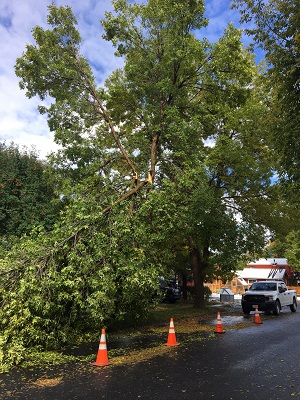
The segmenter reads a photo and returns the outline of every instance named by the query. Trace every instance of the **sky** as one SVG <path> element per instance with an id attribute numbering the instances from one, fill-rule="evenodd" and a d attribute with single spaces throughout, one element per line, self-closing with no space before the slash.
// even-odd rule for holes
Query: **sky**
<path id="1" fill-rule="evenodd" d="M 78 21 L 78 28 L 83 40 L 81 52 L 90 62 L 93 67 L 97 82 L 102 85 L 111 72 L 122 65 L 122 60 L 114 56 L 114 48 L 101 37 L 103 32 L 100 21 L 104 16 L 105 11 L 112 11 L 111 0 L 0 0 L 0 132 L 0 143 L 10 144 L 12 141 L 22 149 L 23 145 L 29 148 L 33 146 L 41 158 L 45 159 L 48 154 L 58 148 L 53 139 L 53 133 L 49 130 L 45 116 L 40 115 L 37 110 L 40 100 L 36 98 L 29 99 L 25 96 L 25 92 L 19 88 L 19 79 L 15 76 L 14 67 L 16 60 L 26 49 L 26 44 L 34 44 L 31 31 L 37 25 L 47 28 L 47 6 L 53 2 L 58 6 L 63 5 L 70 5 Z M 212 42 L 216 42 L 222 34 L 228 23 L 232 22 L 238 27 L 239 14 L 237 10 L 230 10 L 230 0 L 206 0 L 206 16 L 210 21 L 204 35 Z M 244 36 L 244 41 L 246 45 L 250 44 L 250 39 Z"/>

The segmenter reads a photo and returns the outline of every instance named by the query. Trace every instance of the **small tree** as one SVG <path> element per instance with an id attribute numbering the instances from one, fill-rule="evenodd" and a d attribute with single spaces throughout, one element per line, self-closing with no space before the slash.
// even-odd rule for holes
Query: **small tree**
<path id="1" fill-rule="evenodd" d="M 29 233 L 34 226 L 39 225 L 44 226 L 48 231 L 52 227 L 59 210 L 59 201 L 53 190 L 44 172 L 47 164 L 39 159 L 36 153 L 32 150 L 23 149 L 21 152 L 14 144 L 7 146 L 4 142 L 0 146 L 0 166 L 1 170 L 0 183 L 0 235 L 4 238 L 10 236 L 15 236 L 19 237 L 25 233 Z"/>

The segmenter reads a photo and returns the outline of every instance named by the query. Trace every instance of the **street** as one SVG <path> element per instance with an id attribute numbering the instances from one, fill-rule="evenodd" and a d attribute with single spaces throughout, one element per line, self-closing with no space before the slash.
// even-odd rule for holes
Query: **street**
<path id="1" fill-rule="evenodd" d="M 255 398 L 259 400 L 300 398 L 299 350 L 300 346 L 300 312 L 292 313 L 285 307 L 279 316 L 270 316 L 266 321 L 262 313 L 262 324 L 252 324 L 242 329 L 230 329 L 210 340 L 170 347 L 167 355 L 156 357 L 146 362 L 119 366 L 93 367 L 89 365 L 79 373 L 73 365 L 60 383 L 51 387 L 21 387 L 19 382 L 18 390 L 1 394 L 0 399 L 29 400 L 94 400 L 104 399 L 111 400 L 126 399 L 163 400 L 190 399 L 214 399 L 235 400 Z"/>

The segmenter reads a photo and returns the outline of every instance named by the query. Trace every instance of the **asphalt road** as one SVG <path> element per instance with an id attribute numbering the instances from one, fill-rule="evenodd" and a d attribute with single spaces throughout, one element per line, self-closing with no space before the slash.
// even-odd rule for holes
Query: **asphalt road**
<path id="1" fill-rule="evenodd" d="M 159 356 L 147 362 L 131 365 L 87 368 L 79 373 L 74 365 L 60 383 L 52 387 L 26 387 L 26 382 L 20 382 L 25 376 L 14 377 L 17 389 L 10 391 L 2 387 L 1 400 L 95 400 L 104 399 L 108 400 L 131 399 L 153 400 L 202 399 L 230 400 L 253 399 L 259 400 L 300 398 L 300 310 L 296 313 L 291 313 L 288 309 L 284 309 L 279 317 L 271 317 L 266 320 L 262 317 L 263 324 L 252 324 L 247 328 L 237 330 L 231 329 L 211 340 L 172 347 L 169 356 Z"/>

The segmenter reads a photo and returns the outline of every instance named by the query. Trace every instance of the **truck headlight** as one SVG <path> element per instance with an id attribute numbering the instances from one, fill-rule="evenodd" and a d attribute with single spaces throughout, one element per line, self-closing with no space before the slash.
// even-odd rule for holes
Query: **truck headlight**
<path id="1" fill-rule="evenodd" d="M 265 299 L 267 301 L 272 301 L 273 300 L 273 296 L 266 296 Z"/>

